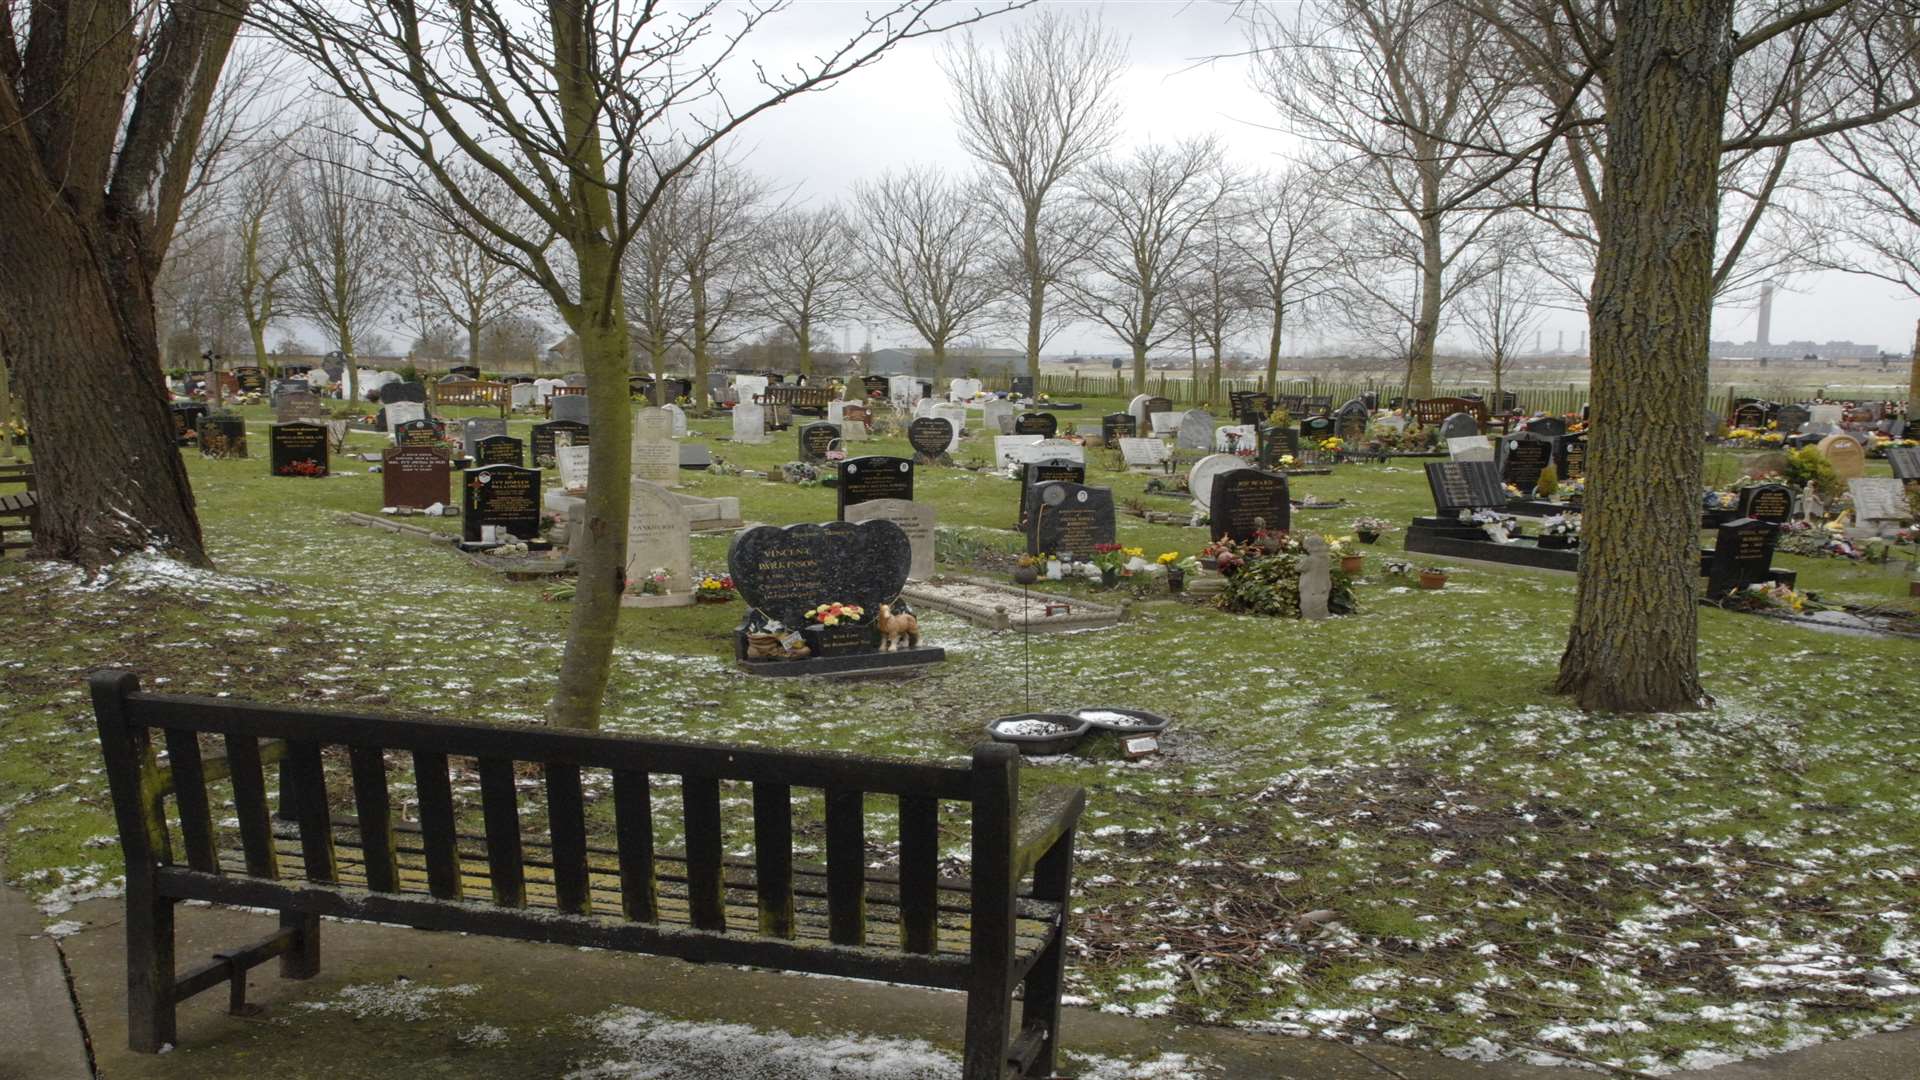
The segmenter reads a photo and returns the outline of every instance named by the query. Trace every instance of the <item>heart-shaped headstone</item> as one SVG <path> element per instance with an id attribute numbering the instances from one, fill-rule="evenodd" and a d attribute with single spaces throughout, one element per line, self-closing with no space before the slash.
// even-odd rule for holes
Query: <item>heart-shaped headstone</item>
<path id="1" fill-rule="evenodd" d="M 727 565 L 736 587 L 748 605 L 793 629 L 805 625 L 805 612 L 823 603 L 836 602 L 860 605 L 871 619 L 879 604 L 894 601 L 907 581 L 912 562 L 912 547 L 905 531 L 892 521 L 874 520 L 858 523 L 844 522 L 757 527 L 738 534 L 730 546 Z"/>

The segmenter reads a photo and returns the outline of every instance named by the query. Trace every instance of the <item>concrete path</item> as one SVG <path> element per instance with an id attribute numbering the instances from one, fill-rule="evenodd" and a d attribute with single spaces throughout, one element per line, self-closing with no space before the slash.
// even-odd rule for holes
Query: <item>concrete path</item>
<path id="1" fill-rule="evenodd" d="M 75 1080 L 92 1075 L 59 962 L 63 950 L 101 1078 L 380 1078 L 446 1075 L 527 1079 L 544 1077 L 787 1080 L 821 1077 L 916 1080 L 952 1071 L 958 1053 L 965 999 L 956 994 L 363 924 L 324 923 L 321 976 L 306 982 L 283 981 L 271 963 L 255 970 L 248 986 L 253 1015 L 229 1016 L 224 989 L 215 988 L 180 1007 L 180 1046 L 158 1057 L 125 1050 L 124 971 L 118 901 L 92 901 L 63 916 L 89 926 L 59 943 L 26 937 L 48 921 L 16 895 L 1 889 L 0 922 L 10 948 L 0 956 L 0 1012 L 31 1002 L 24 1041 L 12 1022 L 0 1051 L 0 1080 Z M 1506 1063 L 1467 1063 L 1417 1051 L 1255 1035 L 1232 1030 L 1138 1019 L 1069 1009 L 1061 1075 L 1093 1079 L 1219 1077 L 1267 1080 L 1568 1080 L 1584 1073 Z M 1920 1032 L 1905 1032 L 1687 1075 L 1687 1080 L 1909 1080 L 1920 1075 Z M 179 910 L 181 967 L 271 931 L 270 916 L 195 906 Z"/>

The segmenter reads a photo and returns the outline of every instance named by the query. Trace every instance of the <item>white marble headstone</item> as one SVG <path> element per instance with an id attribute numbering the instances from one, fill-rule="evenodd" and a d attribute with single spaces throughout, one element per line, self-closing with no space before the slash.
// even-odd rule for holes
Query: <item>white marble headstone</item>
<path id="1" fill-rule="evenodd" d="M 1202 511 L 1209 511 L 1213 478 L 1221 473 L 1251 467 L 1245 459 L 1233 454 L 1211 454 L 1202 458 L 1191 467 L 1188 474 L 1188 484 L 1194 505 Z"/>
<path id="2" fill-rule="evenodd" d="M 1238 449 L 1254 449 L 1257 445 L 1258 437 L 1256 424 L 1240 424 L 1238 425 L 1223 425 L 1215 429 L 1213 449 L 1218 452 L 1232 452 Z"/>
<path id="3" fill-rule="evenodd" d="M 1151 429 L 1151 434 L 1155 436 L 1162 436 L 1177 435 L 1183 414 L 1171 412 L 1150 413 Z"/>
<path id="4" fill-rule="evenodd" d="M 518 383 L 510 386 L 510 407 L 516 410 L 531 409 L 534 405 L 539 393 L 538 385 L 531 383 Z"/>
<path id="5" fill-rule="evenodd" d="M 641 479 L 632 481 L 629 515 L 626 573 L 629 585 L 622 602 L 628 606 L 665 602 L 641 593 L 641 582 L 657 570 L 665 571 L 668 596 L 684 596 L 689 603 L 692 597 L 690 527 L 686 512 L 678 498 L 660 486 Z"/>
<path id="6" fill-rule="evenodd" d="M 1011 403 L 1003 399 L 995 399 L 982 406 L 983 427 L 986 432 L 1007 435 L 1013 434 L 1017 411 Z"/>
<path id="7" fill-rule="evenodd" d="M 1904 484 L 1901 480 L 1885 477 L 1855 478 L 1849 481 L 1849 488 L 1854 504 L 1854 516 L 1857 524 L 1870 527 L 1875 523 L 1896 523 L 1910 520 L 1912 516 Z"/>
<path id="8" fill-rule="evenodd" d="M 1147 403 L 1150 399 L 1150 395 L 1140 394 L 1132 398 L 1126 410 L 1135 419 L 1135 430 L 1143 434 L 1150 431 L 1151 427 L 1146 408 Z"/>
<path id="9" fill-rule="evenodd" d="M 1026 462 L 1033 462 L 1043 460 L 1065 460 L 1084 465 L 1085 461 L 1085 451 L 1083 446 L 1070 440 L 1055 438 L 1041 440 L 1025 450 L 1019 460 Z"/>
<path id="10" fill-rule="evenodd" d="M 402 424 L 425 419 L 425 406 L 417 402 L 395 402 L 384 406 L 388 432 L 393 432 Z"/>
<path id="11" fill-rule="evenodd" d="M 741 402 L 752 402 L 756 397 L 765 393 L 769 381 L 766 376 L 737 375 L 732 379 L 732 386 L 737 396 L 736 401 Z"/>
<path id="12" fill-rule="evenodd" d="M 950 381 L 949 388 L 949 399 L 958 402 L 970 400 L 979 394 L 984 386 L 981 380 L 968 378 L 958 378 Z"/>
<path id="13" fill-rule="evenodd" d="M 1150 438 L 1123 437 L 1118 441 L 1125 465 L 1131 469 L 1136 468 L 1157 469 L 1168 459 L 1168 448 L 1162 440 Z"/>
<path id="14" fill-rule="evenodd" d="M 909 375 L 896 375 L 889 377 L 889 400 L 898 407 L 909 408 L 916 404 L 921 398 L 921 388 L 917 379 Z"/>
<path id="15" fill-rule="evenodd" d="M 556 446 L 555 457 L 562 487 L 569 492 L 586 491 L 589 481 L 589 464 L 590 446 Z"/>
<path id="16" fill-rule="evenodd" d="M 735 405 L 732 410 L 733 438 L 735 442 L 746 444 L 762 444 L 768 441 L 764 406 L 756 403 L 742 402 Z"/>
<path id="17" fill-rule="evenodd" d="M 687 419 L 684 411 L 679 405 L 671 403 L 661 407 L 668 413 L 671 421 L 671 435 L 675 438 L 685 437 L 687 433 Z"/>
<path id="18" fill-rule="evenodd" d="M 671 437 L 672 423 L 669 414 L 663 409 L 656 407 L 644 407 L 636 411 L 631 456 L 633 474 L 635 478 L 670 487 L 677 486 L 679 477 L 679 452 Z"/>
<path id="19" fill-rule="evenodd" d="M 1040 435 L 1002 435 L 994 437 L 994 444 L 996 467 L 1003 469 L 1015 461 L 1024 460 L 1021 456 L 1027 449 L 1043 441 Z"/>
<path id="20" fill-rule="evenodd" d="M 1484 434 L 1474 436 L 1454 437 L 1447 440 L 1451 460 L 1455 462 L 1473 462 L 1477 461 L 1494 462 L 1495 452 L 1490 440 Z"/>
<path id="21" fill-rule="evenodd" d="M 1178 414 L 1177 448 L 1206 451 L 1212 449 L 1214 424 L 1212 416 L 1204 410 L 1197 409 Z"/>

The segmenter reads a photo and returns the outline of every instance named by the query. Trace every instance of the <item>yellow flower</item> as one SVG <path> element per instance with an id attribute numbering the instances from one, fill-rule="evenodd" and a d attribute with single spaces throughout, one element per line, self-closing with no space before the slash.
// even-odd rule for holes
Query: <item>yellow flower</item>
<path id="1" fill-rule="evenodd" d="M 1176 551 L 1161 552 L 1156 561 L 1163 565 L 1171 564 L 1180 558 L 1180 553 Z"/>
<path id="2" fill-rule="evenodd" d="M 1123 554 L 1129 558 L 1142 557 L 1145 550 L 1141 547 L 1128 547 L 1123 549 Z"/>

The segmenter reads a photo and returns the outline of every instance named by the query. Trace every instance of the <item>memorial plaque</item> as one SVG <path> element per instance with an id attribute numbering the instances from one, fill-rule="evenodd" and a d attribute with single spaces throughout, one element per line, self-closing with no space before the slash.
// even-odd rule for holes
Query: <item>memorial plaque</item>
<path id="1" fill-rule="evenodd" d="M 441 441 L 441 430 L 439 422 L 422 418 L 404 422 L 390 428 L 394 444 L 401 447 L 438 446 Z"/>
<path id="2" fill-rule="evenodd" d="M 1217 472 L 1212 476 L 1209 514 L 1211 537 L 1216 541 L 1227 539 L 1244 542 L 1252 539 L 1263 521 L 1266 529 L 1284 531 L 1290 529 L 1291 506 L 1287 479 L 1284 475 L 1249 468 Z"/>
<path id="3" fill-rule="evenodd" d="M 504 435 L 492 435 L 475 440 L 470 455 L 479 466 L 502 464 L 517 466 L 524 466 L 524 440 Z"/>
<path id="4" fill-rule="evenodd" d="M 309 391 L 296 389 L 281 395 L 280 399 L 276 406 L 276 419 L 282 422 L 301 420 L 317 420 L 326 418 L 328 414 L 325 404 L 316 396 Z"/>
<path id="5" fill-rule="evenodd" d="M 1121 412 L 1102 416 L 1102 436 L 1104 445 L 1111 447 L 1119 447 L 1120 440 L 1134 438 L 1138 430 L 1135 417 L 1129 413 Z"/>
<path id="6" fill-rule="evenodd" d="M 909 541 L 912 554 L 908 576 L 909 580 L 924 580 L 934 576 L 936 555 L 935 540 L 937 514 L 933 505 L 900 499 L 885 498 L 864 501 L 844 507 L 844 520 L 855 523 L 877 520 L 891 521 L 902 529 Z"/>
<path id="7" fill-rule="evenodd" d="M 1425 469 L 1438 516 L 1453 516 L 1460 511 L 1503 507 L 1508 500 L 1495 467 L 1491 462 L 1448 462 L 1426 462 Z"/>
<path id="8" fill-rule="evenodd" d="M 270 424 L 270 470 L 273 475 L 323 477 L 329 475 L 329 445 L 327 428 L 323 425 L 301 421 Z"/>
<path id="9" fill-rule="evenodd" d="M 913 497 L 914 464 L 905 458 L 875 455 L 849 459 L 839 463 L 837 490 L 837 516 L 844 520 L 848 506 L 875 499 L 895 499 L 911 501 Z"/>
<path id="10" fill-rule="evenodd" d="M 1114 501 L 1110 490 L 1063 482 L 1039 484 L 1028 491 L 1025 533 L 1028 554 L 1045 553 L 1084 561 L 1092 558 L 1098 545 L 1115 543 L 1116 534 Z"/>
<path id="11" fill-rule="evenodd" d="M 1038 435 L 1005 435 L 995 437 L 994 444 L 996 467 L 1003 469 L 1015 461 L 1022 460 L 1027 448 L 1037 445 L 1044 440 Z"/>
<path id="12" fill-rule="evenodd" d="M 1552 439 L 1526 432 L 1517 432 L 1501 439 L 1500 474 L 1503 483 L 1515 486 L 1524 494 L 1532 494 L 1544 470 L 1553 462 L 1554 446 Z"/>
<path id="13" fill-rule="evenodd" d="M 880 605 L 896 599 L 912 567 L 911 540 L 900 526 L 884 519 L 856 523 L 841 521 L 783 527 L 760 526 L 737 533 L 728 550 L 728 568 L 741 597 L 749 605 L 792 630 L 806 626 L 805 612 L 827 601 L 860 605 L 872 617 Z"/>
<path id="14" fill-rule="evenodd" d="M 1718 527 L 1715 547 L 1707 557 L 1709 598 L 1717 598 L 1769 579 L 1770 561 L 1774 550 L 1778 527 L 1769 523 L 1741 517 Z"/>
<path id="15" fill-rule="evenodd" d="M 1895 478 L 1905 481 L 1920 481 L 1920 447 L 1893 447 L 1888 449 L 1887 456 Z"/>
<path id="16" fill-rule="evenodd" d="M 1015 421 L 1014 430 L 1015 435 L 1038 435 L 1044 438 L 1051 438 L 1056 434 L 1058 426 L 1057 418 L 1052 413 L 1036 412 L 1022 413 Z"/>
<path id="17" fill-rule="evenodd" d="M 953 441 L 954 429 L 950 421 L 942 417 L 930 416 L 912 420 L 908 430 L 908 442 L 924 461 L 930 462 L 946 454 Z"/>
<path id="18" fill-rule="evenodd" d="M 1168 450 L 1165 443 L 1159 439 L 1122 437 L 1119 441 L 1119 446 L 1125 465 L 1130 469 L 1157 469 L 1165 463 L 1168 458 Z"/>
<path id="19" fill-rule="evenodd" d="M 447 453 L 442 449 L 432 446 L 404 445 L 383 451 L 381 467 L 383 507 L 422 509 L 437 504 L 446 504 L 449 498 L 450 464 Z"/>
<path id="20" fill-rule="evenodd" d="M 589 425 L 571 420 L 552 420 L 547 422 L 534 425 L 532 429 L 532 452 L 535 464 L 541 465 L 554 459 L 556 435 L 564 433 L 570 436 L 570 444 L 576 446 L 588 445 L 590 432 Z"/>
<path id="21" fill-rule="evenodd" d="M 494 465 L 463 471 L 462 477 L 463 540 L 470 543 L 481 542 L 484 526 L 495 526 L 503 533 L 519 539 L 538 539 L 542 496 L 540 470 L 507 465 Z"/>
<path id="22" fill-rule="evenodd" d="M 1853 500 L 1855 521 L 1858 525 L 1872 527 L 1877 523 L 1883 524 L 1904 522 L 1913 519 L 1904 483 L 1896 478 L 1853 478 L 1849 483 L 1849 490 Z"/>
<path id="23" fill-rule="evenodd" d="M 1740 489 L 1737 516 L 1781 525 L 1791 518 L 1794 502 L 1793 489 L 1781 484 L 1757 484 Z"/>
<path id="24" fill-rule="evenodd" d="M 822 421 L 817 421 L 798 428 L 799 460 L 808 463 L 820 463 L 827 460 L 827 455 L 834 442 L 840 439 L 841 435 L 838 425 Z"/>

